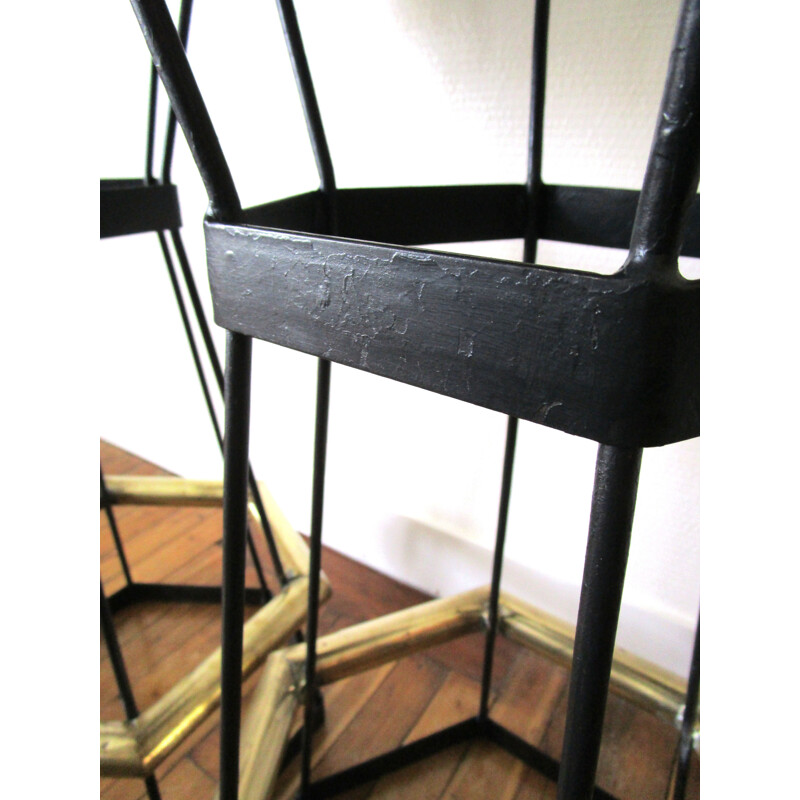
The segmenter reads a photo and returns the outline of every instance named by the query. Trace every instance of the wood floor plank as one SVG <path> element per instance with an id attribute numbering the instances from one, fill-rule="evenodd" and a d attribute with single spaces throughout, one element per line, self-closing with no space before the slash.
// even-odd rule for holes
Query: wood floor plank
<path id="1" fill-rule="evenodd" d="M 353 724 L 346 730 L 318 765 L 313 774 L 313 778 L 321 778 L 365 760 L 376 756 L 402 743 L 429 705 L 446 676 L 445 670 L 424 657 L 412 656 L 395 663 L 390 673 L 353 720 Z"/>
<path id="2" fill-rule="evenodd" d="M 314 738 L 314 778 L 318 778 L 469 717 L 477 710 L 483 659 L 483 638 L 478 633 L 323 688 L 328 719 Z M 420 763 L 338 796 L 343 800 L 458 798 L 462 800 L 555 800 L 557 786 L 492 744 L 477 741 L 450 748 Z M 115 617 L 124 651 L 131 659 L 134 689 L 142 709 L 219 645 L 219 606 L 143 603 L 119 612 Z M 144 507 L 120 507 L 120 514 L 130 526 L 131 565 L 136 578 L 218 586 L 221 573 L 221 522 L 218 509 L 159 508 L 160 522 Z M 546 659 L 499 638 L 491 694 L 491 718 L 557 758 L 560 754 L 567 697 L 567 672 Z M 661 798 L 668 776 L 678 731 L 613 696 L 609 700 L 598 780 L 625 800 Z M 322 564 L 333 584 L 333 597 L 322 611 L 319 630 L 322 634 L 430 599 L 423 593 L 403 585 L 324 547 Z M 212 797 L 218 775 L 219 712 L 214 713 L 155 771 L 164 800 L 195 800 Z M 104 442 L 100 451 L 107 474 L 167 474 L 156 466 Z M 142 800 L 146 795 L 142 780 L 102 778 L 101 800 Z M 101 647 L 101 714 L 123 718 L 109 662 Z M 291 800 L 298 786 L 298 758 L 294 760 L 279 779 L 275 800 Z M 101 513 L 101 556 L 107 575 L 114 557 L 110 534 Z M 687 800 L 699 799 L 699 759 L 693 756 Z M 269 580 L 274 578 L 261 536 L 255 540 Z M 245 710 L 257 681 L 257 673 L 244 686 Z M 255 572 L 248 556 L 247 585 L 256 586 Z M 122 578 L 118 565 L 114 579 L 121 586 Z"/>
<path id="3" fill-rule="evenodd" d="M 548 779 L 543 775 L 533 770 L 528 769 L 523 771 L 516 794 L 514 796 L 514 800 L 557 800 L 557 783 Z"/>
<path id="4" fill-rule="evenodd" d="M 371 699 L 392 671 L 393 665 L 387 664 L 322 688 L 326 712 L 326 720 L 324 725 L 313 737 L 312 766 L 312 776 L 318 777 L 320 764 L 328 756 L 330 751 L 352 724 L 354 720 Z M 275 794 L 276 800 L 290 800 L 299 789 L 299 758 L 294 760 L 280 777 L 277 784 Z"/>
<path id="5" fill-rule="evenodd" d="M 494 800 L 511 800 L 516 792 L 519 785 L 520 775 L 522 767 L 518 759 L 497 746 L 487 741 L 477 740 L 471 743 L 465 756 L 441 796 L 444 800 L 464 800 L 481 797 L 490 798 Z"/>
<path id="6" fill-rule="evenodd" d="M 412 765 L 382 778 L 375 784 L 369 797 L 384 800 L 400 800 L 404 798 L 419 798 L 423 800 L 437 800 L 451 780 L 469 746 L 462 744 L 450 748 L 422 762 Z M 408 744 L 474 716 L 478 712 L 480 697 L 480 684 L 456 672 L 450 672 L 429 704 L 403 742 Z"/>
<path id="7" fill-rule="evenodd" d="M 520 648 L 516 660 L 490 706 L 490 717 L 498 723 L 535 746 L 540 745 L 550 724 L 550 720 L 566 691 L 567 683 L 567 672 L 538 655 Z"/>

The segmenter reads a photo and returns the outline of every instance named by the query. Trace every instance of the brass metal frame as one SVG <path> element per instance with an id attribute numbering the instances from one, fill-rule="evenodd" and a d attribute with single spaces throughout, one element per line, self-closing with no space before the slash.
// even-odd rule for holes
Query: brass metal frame
<path id="1" fill-rule="evenodd" d="M 132 720 L 100 722 L 100 774 L 104 776 L 127 777 L 146 777 L 204 720 L 218 707 L 220 700 L 221 653 L 219 648 L 162 697 Z M 305 621 L 307 609 L 309 561 L 307 545 L 292 527 L 264 485 L 258 484 L 271 528 L 289 581 L 270 601 L 248 620 L 244 628 L 242 680 L 251 675 L 273 650 L 286 643 L 288 638 Z M 189 480 L 172 477 L 150 477 L 108 476 L 106 486 L 115 504 L 202 506 L 220 506 L 222 502 L 222 482 Z M 330 583 L 323 573 L 320 582 L 320 602 L 327 600 L 331 593 Z M 249 509 L 254 524 L 258 524 L 258 515 L 252 502 Z"/>
<path id="2" fill-rule="evenodd" d="M 444 599 L 438 599 L 337 631 L 318 640 L 316 674 L 319 685 L 325 685 L 468 634 L 487 630 L 490 587 L 486 586 Z M 275 651 L 269 657 L 250 707 L 243 731 L 240 764 L 239 800 L 262 800 L 269 796 L 275 784 L 289 738 L 294 713 L 302 703 L 304 693 L 306 644 L 298 644 Z M 610 689 L 661 718 L 679 726 L 686 690 L 686 680 L 619 648 L 615 652 Z M 499 634 L 567 666 L 571 664 L 575 633 L 572 626 L 503 592 L 499 602 Z"/>

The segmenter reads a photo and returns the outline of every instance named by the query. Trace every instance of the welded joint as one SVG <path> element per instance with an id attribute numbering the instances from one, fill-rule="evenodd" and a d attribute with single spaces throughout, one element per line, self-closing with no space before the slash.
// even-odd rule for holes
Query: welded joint
<path id="1" fill-rule="evenodd" d="M 480 619 L 483 632 L 490 631 L 491 625 L 491 601 L 488 596 L 481 606 Z M 505 607 L 500 597 L 497 607 L 497 620 L 498 632 L 500 632 L 499 627 L 502 621 L 514 615 L 513 611 Z"/>

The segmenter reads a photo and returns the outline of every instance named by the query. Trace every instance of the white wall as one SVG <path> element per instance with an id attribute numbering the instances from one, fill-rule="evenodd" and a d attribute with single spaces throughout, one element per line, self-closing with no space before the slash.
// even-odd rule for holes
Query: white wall
<path id="1" fill-rule="evenodd" d="M 298 0 L 298 11 L 340 186 L 499 182 L 522 182 L 525 178 L 532 2 L 400 0 Z M 334 365 L 324 537 L 326 544 L 436 595 L 488 582 L 506 421 L 498 414 Z M 545 128 L 544 179 L 551 182 L 638 188 L 643 175 L 678 6 L 677 0 L 553 0 Z M 219 477 L 220 463 L 154 236 L 144 235 L 100 242 L 99 261 L 102 378 L 105 388 L 99 427 L 100 436 L 188 477 Z M 248 0 L 213 3 L 197 0 L 189 53 L 245 206 L 315 188 L 316 174 L 275 8 Z M 699 440 L 645 451 L 618 643 L 685 675 L 699 599 Z M 585 548 L 596 444 L 522 422 L 511 503 L 504 588 L 574 622 Z M 315 361 L 261 342 L 254 346 L 252 461 L 298 529 L 309 530 Z M 104 178 L 142 174 L 148 70 L 147 53 L 132 11 L 123 4 L 101 4 L 105 73 L 101 76 L 103 135 L 97 145 Z M 179 187 L 187 247 L 208 309 L 201 222 L 207 200 L 180 133 L 173 176 Z M 538 263 L 611 271 L 621 264 L 625 253 L 543 242 Z M 520 241 L 449 248 L 519 259 Z M 689 277 L 699 276 L 699 263 L 688 259 L 681 267 Z"/>

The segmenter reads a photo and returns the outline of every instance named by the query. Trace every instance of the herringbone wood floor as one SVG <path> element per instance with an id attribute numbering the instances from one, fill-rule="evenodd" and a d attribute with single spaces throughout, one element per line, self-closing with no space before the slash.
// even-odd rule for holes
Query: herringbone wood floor
<path id="1" fill-rule="evenodd" d="M 475 635 L 325 687 L 327 722 L 315 737 L 314 775 L 317 779 L 474 714 L 478 707 L 483 639 Z M 421 763 L 340 796 L 349 800 L 398 798 L 524 800 L 555 799 L 555 785 L 491 743 L 475 742 L 453 747 Z M 219 610 L 217 606 L 145 604 L 119 613 L 115 619 L 139 709 L 149 705 L 219 644 Z M 135 580 L 217 584 L 221 569 L 221 513 L 216 509 L 117 508 L 117 518 Z M 493 684 L 492 717 L 556 758 L 560 754 L 566 707 L 567 672 L 544 659 L 506 641 L 498 640 Z M 663 799 L 677 737 L 676 730 L 612 695 L 607 708 L 603 746 L 597 778 L 599 784 L 623 800 Z M 322 634 L 429 598 L 326 548 L 322 561 L 335 593 L 322 612 L 320 625 Z M 219 713 L 215 714 L 195 731 L 156 772 L 164 800 L 212 798 L 218 775 Z M 100 457 L 106 474 L 160 474 L 161 469 L 103 442 Z M 101 640 L 101 720 L 122 719 L 123 712 L 105 647 Z M 108 594 L 124 584 L 106 521 L 101 514 L 101 576 Z M 142 780 L 102 778 L 102 800 L 137 800 L 146 796 Z M 297 786 L 297 763 L 292 763 L 280 779 L 277 797 L 288 800 Z M 699 759 L 694 758 L 687 798 L 699 798 Z M 245 684 L 245 707 L 256 681 L 257 675 Z M 248 585 L 256 585 L 254 570 L 248 566 Z M 262 542 L 262 563 L 268 562 Z"/>

